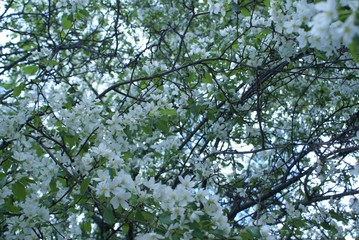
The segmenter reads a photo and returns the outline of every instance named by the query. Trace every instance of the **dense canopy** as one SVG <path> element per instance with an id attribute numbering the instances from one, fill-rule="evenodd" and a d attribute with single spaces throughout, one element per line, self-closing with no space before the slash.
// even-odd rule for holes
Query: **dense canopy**
<path id="1" fill-rule="evenodd" d="M 359 1 L 353 0 L 70 0 L 2 0 L 0 11 L 0 239 L 344 239 L 359 238 Z"/>

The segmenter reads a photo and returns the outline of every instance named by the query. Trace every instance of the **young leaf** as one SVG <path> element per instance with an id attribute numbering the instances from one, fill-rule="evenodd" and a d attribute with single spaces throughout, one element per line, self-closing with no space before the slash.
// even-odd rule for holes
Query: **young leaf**
<path id="1" fill-rule="evenodd" d="M 24 69 L 23 69 L 25 73 L 31 75 L 35 74 L 38 70 L 38 67 L 34 65 L 29 66 L 24 67 Z"/>
<path id="2" fill-rule="evenodd" d="M 129 225 L 128 224 L 124 224 L 122 227 L 122 230 L 124 234 L 127 234 L 129 230 Z"/>
<path id="3" fill-rule="evenodd" d="M 195 237 L 197 239 L 204 239 L 205 236 L 203 231 L 200 231 L 200 229 L 198 230 L 193 232 L 193 237 Z"/>
<path id="4" fill-rule="evenodd" d="M 20 84 L 13 89 L 13 95 L 16 97 L 20 95 L 25 86 L 25 85 L 26 84 L 22 83 Z"/>
<path id="5" fill-rule="evenodd" d="M 54 60 L 50 60 L 48 63 L 50 67 L 51 66 L 53 67 L 59 64 L 58 62 Z"/>
<path id="6" fill-rule="evenodd" d="M 346 222 L 348 222 L 346 218 L 341 215 L 337 213 L 333 210 L 330 210 L 329 212 L 331 217 L 337 220 L 338 221 L 340 221 L 346 224 L 348 223 Z"/>
<path id="7" fill-rule="evenodd" d="M 39 116 L 37 114 L 34 118 L 34 126 L 37 128 L 40 126 L 41 120 Z"/>
<path id="8" fill-rule="evenodd" d="M 352 42 L 349 46 L 349 50 L 352 56 L 354 61 L 358 63 L 359 63 L 359 36 L 357 36 L 359 35 L 355 36 Z"/>
<path id="9" fill-rule="evenodd" d="M 20 200 L 24 200 L 26 197 L 26 190 L 25 186 L 21 183 L 19 182 L 15 182 L 12 186 L 12 191 L 14 195 L 14 197 Z"/>
<path id="10" fill-rule="evenodd" d="M 159 113 L 162 115 L 176 115 L 177 113 L 175 109 L 162 109 L 164 110 L 159 110 Z"/>
<path id="11" fill-rule="evenodd" d="M 307 225 L 307 221 L 304 220 L 299 218 L 294 218 L 296 219 L 292 219 L 291 222 L 292 225 L 298 228 L 302 227 L 306 227 Z"/>
<path id="12" fill-rule="evenodd" d="M 81 12 L 79 13 L 85 17 L 89 17 L 90 15 L 90 14 L 86 9 L 82 9 L 78 12 Z"/>
<path id="13" fill-rule="evenodd" d="M 62 18 L 62 22 L 61 24 L 63 29 L 66 30 L 71 28 L 72 24 L 72 23 L 69 18 L 69 16 L 65 14 Z"/>
<path id="14" fill-rule="evenodd" d="M 150 213 L 142 211 L 141 214 L 143 216 L 144 220 L 151 221 L 154 219 L 154 216 Z"/>
<path id="15" fill-rule="evenodd" d="M 159 220 L 161 223 L 162 224 L 168 225 L 172 223 L 171 216 L 168 214 L 163 214 L 165 215 L 161 215 L 159 218 Z"/>
<path id="16" fill-rule="evenodd" d="M 251 13 L 246 7 L 242 7 L 240 10 L 241 14 L 244 16 L 250 16 L 251 14 Z"/>
<path id="17" fill-rule="evenodd" d="M 6 201 L 5 204 L 6 211 L 9 212 L 17 214 L 21 213 L 20 212 L 20 208 L 16 206 L 13 205 L 10 201 Z"/>
<path id="18" fill-rule="evenodd" d="M 105 223 L 112 225 L 113 224 L 115 219 L 113 213 L 113 209 L 112 211 L 111 205 L 108 205 L 104 211 L 103 215 L 103 219 Z"/>
<path id="19" fill-rule="evenodd" d="M 91 226 L 91 222 L 86 221 L 86 222 L 83 223 L 83 228 L 85 232 L 90 233 L 92 228 Z"/>
<path id="20" fill-rule="evenodd" d="M 54 177 L 50 182 L 50 186 L 49 184 L 51 191 L 56 192 L 60 189 L 57 187 L 56 180 Z"/>
<path id="21" fill-rule="evenodd" d="M 212 84 L 213 82 L 212 77 L 210 73 L 206 72 L 204 78 L 201 80 L 205 83 Z"/>
<path id="22" fill-rule="evenodd" d="M 3 169 L 6 174 L 9 168 L 10 168 L 12 164 L 11 161 L 7 160 L 6 160 L 1 163 L 3 164 L 1 164 Z"/>
<path id="23" fill-rule="evenodd" d="M 156 124 L 156 128 L 164 132 L 164 133 L 168 133 L 170 128 L 168 124 L 168 121 L 164 120 L 159 120 L 158 124 L 157 122 Z"/>
<path id="24" fill-rule="evenodd" d="M 81 195 L 85 193 L 88 188 L 91 178 L 87 178 L 83 180 L 80 187 L 80 191 Z"/>
<path id="25" fill-rule="evenodd" d="M 264 4 L 268 9 L 270 6 L 270 0 L 264 0 Z"/>

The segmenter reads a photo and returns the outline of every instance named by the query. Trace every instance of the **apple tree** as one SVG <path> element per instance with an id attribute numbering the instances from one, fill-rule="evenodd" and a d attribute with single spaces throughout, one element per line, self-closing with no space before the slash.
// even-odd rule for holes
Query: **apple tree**
<path id="1" fill-rule="evenodd" d="M 67 0 L 3 0 L 0 9 L 0 239 L 11 239 L 342 239 L 359 237 L 359 2 L 354 0 Z"/>

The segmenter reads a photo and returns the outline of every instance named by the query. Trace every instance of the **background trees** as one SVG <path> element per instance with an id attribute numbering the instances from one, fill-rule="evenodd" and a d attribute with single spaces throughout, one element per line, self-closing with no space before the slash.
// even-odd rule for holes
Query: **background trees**
<path id="1" fill-rule="evenodd" d="M 179 239 L 230 238 L 341 238 L 358 236 L 358 136 L 359 127 L 358 44 L 358 5 L 357 1 L 185 1 L 120 1 L 108 0 L 15 1 L 3 1 L 0 18 L 2 34 L 0 71 L 2 75 L 1 114 L 0 226 L 1 238 L 75 238 Z"/>

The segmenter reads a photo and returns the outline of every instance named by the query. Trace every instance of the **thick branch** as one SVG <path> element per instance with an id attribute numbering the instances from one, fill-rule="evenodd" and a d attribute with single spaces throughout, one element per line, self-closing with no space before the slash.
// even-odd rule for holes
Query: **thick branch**
<path id="1" fill-rule="evenodd" d="M 305 171 L 300 174 L 275 187 L 271 189 L 267 192 L 258 197 L 261 201 L 267 200 L 269 198 L 280 192 L 299 180 L 304 176 L 311 173 L 314 169 L 312 166 Z M 233 221 L 236 216 L 239 212 L 254 206 L 259 202 L 255 200 L 251 200 L 241 204 L 240 205 L 238 201 L 235 202 L 233 207 L 229 214 L 227 216 L 228 220 Z"/>
<path id="2" fill-rule="evenodd" d="M 318 202 L 331 199 L 338 199 L 343 197 L 348 196 L 359 194 L 359 190 L 352 190 L 348 191 L 345 191 L 341 193 L 337 194 L 323 196 L 319 196 L 313 197 L 304 202 L 303 205 L 310 205 L 312 203 Z"/>

